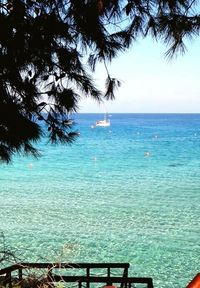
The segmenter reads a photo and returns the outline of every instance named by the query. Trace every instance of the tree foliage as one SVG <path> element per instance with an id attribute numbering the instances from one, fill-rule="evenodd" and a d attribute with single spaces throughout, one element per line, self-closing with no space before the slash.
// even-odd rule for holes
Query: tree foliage
<path id="1" fill-rule="evenodd" d="M 69 114 L 78 110 L 78 102 L 84 97 L 91 97 L 99 101 L 114 98 L 114 89 L 119 86 L 120 82 L 109 74 L 106 64 L 118 55 L 118 53 L 127 49 L 139 38 L 149 35 L 156 39 L 160 39 L 169 45 L 168 56 L 172 55 L 177 51 L 185 48 L 183 41 L 185 37 L 190 37 L 199 33 L 200 19 L 197 9 L 197 1 L 177 0 L 56 0 L 0 0 L 0 7 L 0 154 L 1 161 L 10 162 L 14 153 L 39 155 L 34 143 L 44 136 L 48 136 L 51 142 L 71 143 L 78 134 L 72 130 L 72 124 L 69 118 Z M 106 88 L 104 92 L 98 90 L 92 76 L 98 62 L 103 62 L 107 74 L 105 84 Z"/>

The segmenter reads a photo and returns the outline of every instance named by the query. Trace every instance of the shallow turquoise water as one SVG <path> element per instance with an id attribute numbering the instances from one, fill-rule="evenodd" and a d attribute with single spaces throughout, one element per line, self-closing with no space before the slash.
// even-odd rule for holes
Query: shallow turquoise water
<path id="1" fill-rule="evenodd" d="M 200 271 L 199 261 L 200 249 L 200 176 L 200 115 L 150 114 L 113 114 L 111 118 L 112 127 L 91 129 L 91 125 L 101 116 L 93 114 L 79 114 L 76 120 L 76 127 L 80 132 L 80 137 L 73 146 L 48 146 L 45 141 L 39 144 L 44 156 L 38 160 L 27 158 L 15 158 L 12 165 L 0 165 L 0 230 L 4 233 L 7 245 L 17 250 L 17 254 L 20 259 L 28 261 L 36 261 L 119 262 L 130 262 L 131 266 L 130 271 L 131 276 L 147 276 L 152 277 L 156 288 L 166 288 L 170 287 L 179 288 L 184 287 L 195 274 Z M 145 152 L 149 152 L 149 157 L 145 156 Z"/>

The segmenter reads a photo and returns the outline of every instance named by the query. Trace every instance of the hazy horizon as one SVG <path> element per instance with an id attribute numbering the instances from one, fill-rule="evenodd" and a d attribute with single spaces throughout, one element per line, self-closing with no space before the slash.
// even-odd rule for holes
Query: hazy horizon
<path id="1" fill-rule="evenodd" d="M 198 57 L 199 49 L 199 39 L 194 40 L 186 43 L 187 51 L 183 54 L 179 53 L 171 60 L 167 59 L 164 55 L 168 48 L 160 43 L 148 38 L 134 43 L 131 49 L 126 53 L 121 54 L 108 65 L 111 76 L 120 80 L 122 85 L 115 93 L 116 97 L 114 101 L 106 101 L 102 105 L 89 98 L 84 99 L 79 103 L 80 113 L 104 113 L 105 110 L 110 113 L 196 113 L 200 113 L 199 77 L 198 75 L 199 65 Z M 105 69 L 102 65 L 98 65 L 94 76 L 99 88 L 104 91 L 104 86 L 106 74 Z"/>

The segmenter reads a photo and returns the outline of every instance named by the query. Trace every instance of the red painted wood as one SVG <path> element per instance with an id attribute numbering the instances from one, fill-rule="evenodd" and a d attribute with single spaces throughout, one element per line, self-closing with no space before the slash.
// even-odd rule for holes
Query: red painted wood
<path id="1" fill-rule="evenodd" d="M 194 278 L 188 285 L 186 288 L 200 288 L 200 273 L 198 273 Z"/>

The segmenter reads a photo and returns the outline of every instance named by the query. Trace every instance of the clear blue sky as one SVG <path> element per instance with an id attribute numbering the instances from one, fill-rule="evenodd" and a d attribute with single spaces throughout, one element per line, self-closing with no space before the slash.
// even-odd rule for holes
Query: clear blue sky
<path id="1" fill-rule="evenodd" d="M 199 55 L 200 39 L 200 38 L 187 43 L 187 51 L 183 54 L 177 54 L 177 57 L 170 61 L 164 57 L 167 47 L 150 39 L 147 39 L 136 42 L 131 49 L 127 53 L 121 54 L 118 58 L 114 59 L 109 69 L 112 76 L 121 80 L 122 85 L 116 93 L 116 99 L 105 103 L 106 110 L 110 113 L 120 112 L 127 113 L 200 113 L 200 59 Z M 84 99 L 80 104 L 80 112 L 89 113 L 104 113 L 104 106 L 97 103 L 90 99 Z M 95 75 L 99 88 L 104 89 L 104 82 L 106 75 L 104 68 L 99 66 Z"/>

